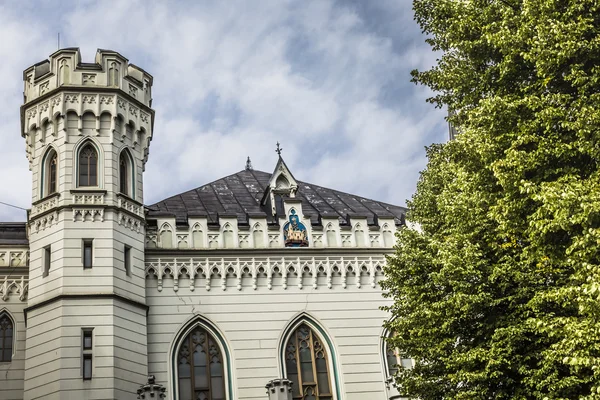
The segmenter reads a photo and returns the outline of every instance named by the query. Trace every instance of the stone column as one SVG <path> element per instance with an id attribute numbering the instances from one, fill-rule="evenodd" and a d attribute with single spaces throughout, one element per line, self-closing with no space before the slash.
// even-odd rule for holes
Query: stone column
<path id="1" fill-rule="evenodd" d="M 268 382 L 266 386 L 268 396 L 268 400 L 292 400 L 292 382 L 287 379 L 275 379 Z"/>

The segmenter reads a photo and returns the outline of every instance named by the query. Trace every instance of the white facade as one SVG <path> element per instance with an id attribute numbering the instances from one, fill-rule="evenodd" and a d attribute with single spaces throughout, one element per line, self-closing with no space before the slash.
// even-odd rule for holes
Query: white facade
<path id="1" fill-rule="evenodd" d="M 189 212 L 183 222 L 177 215 L 143 206 L 143 172 L 153 132 L 154 112 L 151 108 L 152 77 L 116 52 L 99 50 L 94 64 L 81 63 L 78 49 L 63 49 L 25 71 L 25 103 L 22 107 L 22 131 L 32 174 L 32 205 L 26 225 L 26 242 L 4 240 L 0 225 L 0 317 L 10 318 L 12 326 L 11 360 L 0 361 L 0 399 L 133 399 L 149 373 L 166 389 L 166 398 L 183 400 L 181 354 L 183 338 L 196 329 L 210 337 L 223 371 L 224 397 L 219 397 L 215 376 L 209 397 L 233 400 L 279 399 L 283 390 L 268 395 L 264 385 L 276 378 L 289 378 L 285 347 L 301 326 L 311 331 L 311 347 L 325 362 L 327 375 L 314 366 L 316 375 L 329 377 L 331 394 L 320 399 L 350 400 L 400 398 L 394 388 L 386 386 L 388 375 L 382 324 L 388 315 L 379 308 L 387 303 L 379 286 L 386 255 L 393 253 L 394 235 L 400 224 L 398 216 L 383 209 L 376 217 L 349 214 L 342 222 L 338 214 L 308 215 L 303 190 L 281 158 L 262 193 L 256 195 L 257 206 L 267 214 L 249 213 L 244 217 L 219 210 L 215 215 Z M 291 243 L 291 232 L 297 232 L 303 247 L 285 247 Z M 295 217 L 298 224 L 285 229 Z"/>

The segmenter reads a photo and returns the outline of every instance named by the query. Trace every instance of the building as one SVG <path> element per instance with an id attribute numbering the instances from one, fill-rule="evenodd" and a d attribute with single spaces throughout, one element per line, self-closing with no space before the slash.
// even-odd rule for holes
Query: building
<path id="1" fill-rule="evenodd" d="M 143 173 L 153 135 L 152 76 L 114 51 L 98 50 L 94 63 L 82 63 L 78 48 L 66 48 L 24 71 L 24 103 L 21 108 L 22 134 L 32 176 L 32 205 L 25 222 L 0 225 L 0 399 L 133 399 L 150 374 L 166 389 L 166 398 L 180 400 L 287 399 L 291 389 L 293 399 L 344 400 L 400 398 L 395 388 L 386 382 L 397 364 L 410 365 L 384 346 L 382 322 L 388 317 L 379 307 L 387 304 L 378 285 L 387 254 L 391 254 L 396 230 L 404 224 L 405 209 L 299 181 L 280 155 L 272 173 L 247 169 L 146 207 L 143 202 Z"/>

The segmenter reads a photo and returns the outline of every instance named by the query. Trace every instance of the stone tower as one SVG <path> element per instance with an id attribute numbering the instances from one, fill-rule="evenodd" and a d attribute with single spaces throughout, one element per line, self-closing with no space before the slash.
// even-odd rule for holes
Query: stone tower
<path id="1" fill-rule="evenodd" d="M 152 136 L 154 112 L 151 108 L 152 77 L 118 53 L 110 50 L 97 50 L 94 63 L 82 63 L 78 48 L 60 49 L 43 61 L 24 70 L 24 104 L 21 108 L 21 125 L 32 177 L 32 207 L 28 215 L 28 230 L 30 249 L 30 280 L 26 322 L 27 326 L 24 399 L 122 399 L 133 398 L 140 384 L 146 381 L 148 363 L 144 263 L 144 242 L 143 173 Z"/>

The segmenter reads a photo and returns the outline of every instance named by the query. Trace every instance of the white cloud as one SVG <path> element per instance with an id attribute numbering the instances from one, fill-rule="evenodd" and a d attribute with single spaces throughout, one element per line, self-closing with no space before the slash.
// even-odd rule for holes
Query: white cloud
<path id="1" fill-rule="evenodd" d="M 0 58 L 0 91 L 0 153 L 5 161 L 0 166 L 1 201 L 30 205 L 31 187 L 18 120 L 22 70 L 55 51 L 54 32 L 61 30 L 64 46 L 80 46 L 84 61 L 92 61 L 96 47 L 114 49 L 154 75 L 155 130 L 145 177 L 145 195 L 147 204 L 241 170 L 249 154 L 256 169 L 271 171 L 275 163 L 274 143 L 279 139 L 284 149 L 284 158 L 298 179 L 402 205 L 414 190 L 419 171 L 425 166 L 423 145 L 445 139 L 442 113 L 423 101 L 430 94 L 424 89 L 408 84 L 410 69 L 428 67 L 435 59 L 411 18 L 410 2 L 379 3 L 391 17 L 381 18 L 357 9 L 327 1 L 301 2 L 149 2 L 139 1 L 87 1 L 73 6 L 49 7 L 53 15 L 40 20 L 32 9 L 15 9 L 10 5 L 0 6 Z M 0 220 L 24 219 L 12 210 L 0 206 Z M 390 29 L 370 29 L 374 26 Z"/>

